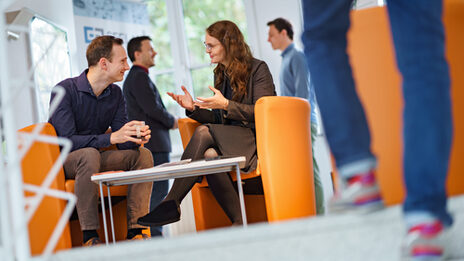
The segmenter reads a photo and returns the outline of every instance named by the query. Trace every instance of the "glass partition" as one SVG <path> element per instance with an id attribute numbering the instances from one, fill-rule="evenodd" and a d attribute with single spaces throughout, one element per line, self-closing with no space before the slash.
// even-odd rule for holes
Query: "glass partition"
<path id="1" fill-rule="evenodd" d="M 43 19 L 36 16 L 32 18 L 30 25 L 30 39 L 31 47 L 32 67 L 34 70 L 34 77 L 36 88 L 36 92 L 39 115 L 39 120 L 42 122 L 48 121 L 48 113 L 51 90 L 56 84 L 65 79 L 71 77 L 71 68 L 68 48 L 67 35 L 66 31 Z"/>

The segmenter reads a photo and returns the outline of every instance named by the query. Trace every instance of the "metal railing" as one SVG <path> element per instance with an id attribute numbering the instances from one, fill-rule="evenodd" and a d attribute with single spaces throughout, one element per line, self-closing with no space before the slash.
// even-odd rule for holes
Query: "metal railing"
<path id="1" fill-rule="evenodd" d="M 0 165 L 0 255 L 4 261 L 23 261 L 35 259 L 46 260 L 52 254 L 57 242 L 71 215 L 75 205 L 76 199 L 72 193 L 68 193 L 50 188 L 51 183 L 55 179 L 71 148 L 71 142 L 67 139 L 40 134 L 44 124 L 38 124 L 31 133 L 18 133 L 14 118 L 22 115 L 15 115 L 12 105 L 17 97 L 15 89 L 21 86 L 13 83 L 23 81 L 19 79 L 10 79 L 8 64 L 9 53 L 7 49 L 8 33 L 11 29 L 5 22 L 5 8 L 12 2 L 8 0 L 0 0 L 0 6 L 0 101 L 0 138 L 1 142 Z M 33 258 L 30 252 L 28 229 L 28 224 L 45 196 L 48 196 L 66 200 L 67 204 L 50 237 L 42 254 Z M 40 142 L 58 144 L 62 147 L 59 157 L 51 168 L 40 186 L 23 183 L 21 167 L 21 161 L 34 142 Z M 64 89 L 57 90 L 56 101 L 51 105 L 50 114 L 54 111 L 64 95 Z M 16 31 L 20 31 L 19 38 L 27 32 L 29 28 L 20 28 L 15 26 Z M 33 75 L 36 67 L 32 66 L 28 71 L 26 75 Z M 25 191 L 33 192 L 32 196 L 24 197 Z M 30 82 L 24 85 L 34 87 Z"/>

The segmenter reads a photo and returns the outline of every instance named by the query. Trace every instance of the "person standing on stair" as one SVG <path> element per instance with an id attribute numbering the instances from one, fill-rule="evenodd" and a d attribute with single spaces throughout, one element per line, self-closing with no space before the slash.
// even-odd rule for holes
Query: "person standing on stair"
<path id="1" fill-rule="evenodd" d="M 444 253 L 445 242 L 443 240 L 446 228 L 451 226 L 452 218 L 447 209 L 447 199 L 445 187 L 449 161 L 453 126 L 451 115 L 450 80 L 448 65 L 445 56 L 445 37 L 442 19 L 443 4 L 441 0 L 424 1 L 418 0 L 389 0 L 387 5 L 398 68 L 403 77 L 404 116 L 404 157 L 403 161 L 405 182 L 407 193 L 403 208 L 407 231 L 403 246 L 402 256 L 416 260 L 441 260 Z M 327 137 L 343 182 L 342 192 L 334 197 L 328 207 L 329 211 L 370 211 L 382 207 L 381 193 L 375 177 L 376 159 L 370 148 L 370 135 L 364 111 L 357 94 L 347 53 L 347 34 L 350 24 L 349 14 L 352 4 L 352 0 L 303 0 L 304 26 L 303 40 L 305 52 L 312 80 L 314 84 Z"/>

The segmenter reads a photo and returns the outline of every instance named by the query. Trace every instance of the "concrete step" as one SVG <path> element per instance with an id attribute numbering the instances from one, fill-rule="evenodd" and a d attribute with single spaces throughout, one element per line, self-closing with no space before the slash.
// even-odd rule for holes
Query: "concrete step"
<path id="1" fill-rule="evenodd" d="M 165 261 L 176 260 L 218 260 L 223 261 L 232 260 L 310 260 L 325 261 L 358 260 L 362 261 L 367 260 L 384 261 L 400 260 L 400 246 L 404 233 L 400 206 L 394 206 L 378 212 L 366 215 L 344 215 L 310 218 L 270 224 L 260 224 L 252 225 L 245 229 L 237 227 L 213 230 L 169 238 L 160 238 L 147 241 L 131 242 L 123 242 L 115 245 L 96 247 L 89 249 L 80 248 L 61 252 L 51 257 L 51 260 L 71 261 L 76 260 L 161 260 Z M 452 256 L 450 260 L 464 260 L 464 196 L 449 199 L 449 207 L 455 218 L 455 222 L 449 233 L 449 239 L 448 248 Z"/>

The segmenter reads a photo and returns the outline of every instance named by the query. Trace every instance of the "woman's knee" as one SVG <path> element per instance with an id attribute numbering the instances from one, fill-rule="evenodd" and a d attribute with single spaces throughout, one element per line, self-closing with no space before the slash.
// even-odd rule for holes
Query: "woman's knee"
<path id="1" fill-rule="evenodd" d="M 204 153 L 204 157 L 207 159 L 214 158 L 219 156 L 217 152 L 214 148 L 208 148 Z"/>
<path id="2" fill-rule="evenodd" d="M 211 135 L 208 127 L 204 125 L 199 125 L 195 130 L 193 137 L 200 138 L 200 139 L 206 137 L 210 137 Z"/>

